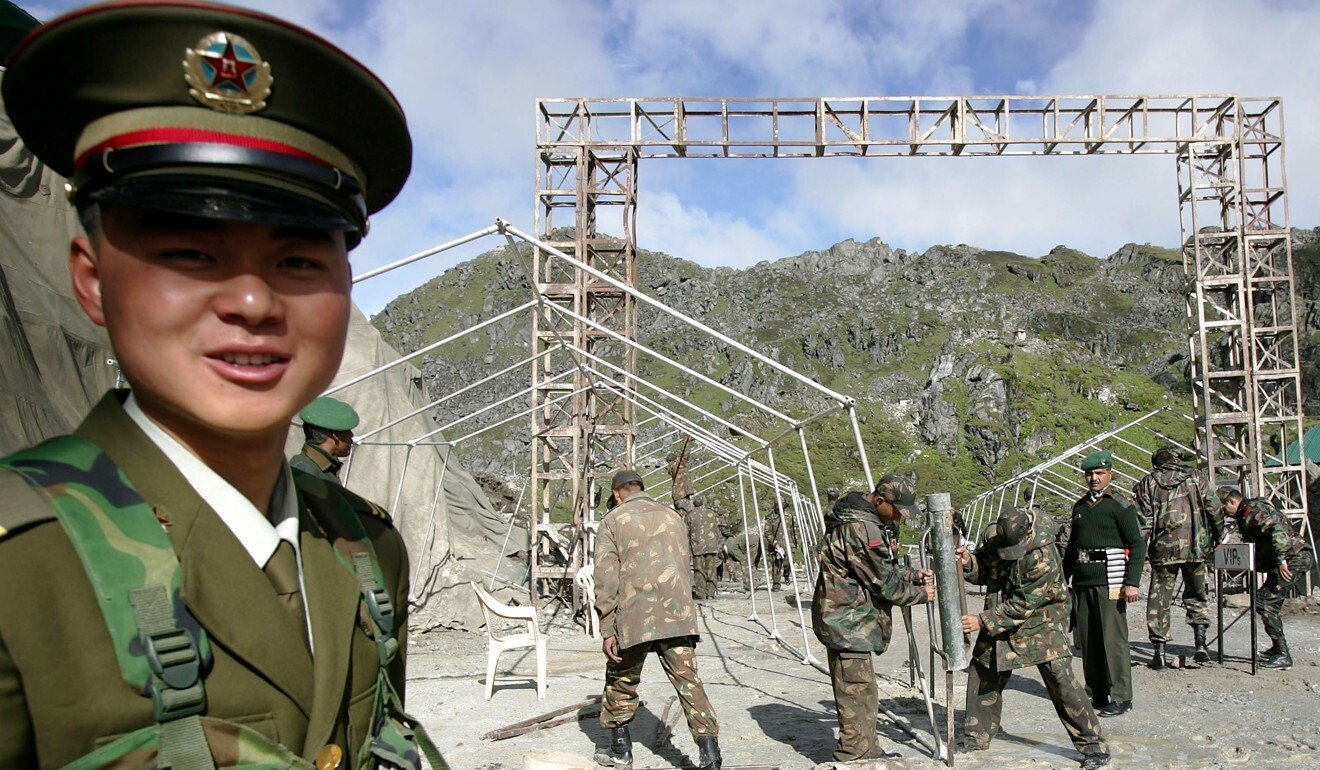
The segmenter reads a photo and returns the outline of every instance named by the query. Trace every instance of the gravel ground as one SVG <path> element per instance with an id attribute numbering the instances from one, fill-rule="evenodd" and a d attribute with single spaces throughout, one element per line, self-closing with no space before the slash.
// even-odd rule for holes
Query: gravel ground
<path id="1" fill-rule="evenodd" d="M 1158 672 L 1148 670 L 1144 599 L 1128 609 L 1133 646 L 1135 710 L 1101 722 L 1119 768 L 1320 768 L 1320 593 L 1307 600 L 1291 600 L 1285 620 L 1296 666 L 1288 672 L 1263 670 L 1253 678 L 1247 658 L 1249 627 L 1244 619 L 1225 635 L 1225 664 Z M 409 654 L 409 711 L 422 720 L 454 769 L 522 768 L 524 755 L 531 750 L 554 750 L 589 757 L 606 736 L 594 717 L 493 743 L 480 737 L 487 731 L 584 700 L 601 692 L 604 665 L 598 641 L 551 623 L 547 699 L 538 702 L 533 681 L 534 658 L 521 650 L 503 654 L 492 700 L 484 700 L 485 634 L 441 631 L 415 636 Z M 723 591 L 718 599 L 701 605 L 699 668 L 721 723 L 720 741 L 725 766 L 768 765 L 786 768 L 830 767 L 836 727 L 828 676 L 802 661 L 803 633 L 792 591 L 776 594 L 772 611 L 764 592 L 757 595 L 754 621 L 750 596 Z M 1056 717 L 1035 668 L 1016 672 L 1005 695 L 1004 731 L 988 751 L 955 755 L 957 768 L 1075 768 L 1079 760 Z M 657 660 L 651 658 L 644 669 L 641 695 L 644 702 L 632 727 L 636 768 L 693 767 L 697 751 L 676 703 L 673 735 L 657 744 L 661 715 L 673 694 Z M 876 664 L 882 704 L 930 738 L 924 701 L 908 684 L 906 637 L 897 614 L 895 640 Z M 902 758 L 866 764 L 874 768 L 939 768 L 928 750 L 881 715 L 881 741 Z M 1170 653 L 1191 659 L 1190 628 L 1176 623 Z M 927 659 L 924 607 L 913 615 L 924 666 Z M 955 675 L 956 716 L 961 720 L 966 676 Z M 937 676 L 936 716 L 943 728 L 944 675 Z M 811 655 L 823 662 L 825 653 L 808 631 Z M 767 628 L 778 628 L 782 644 Z"/>

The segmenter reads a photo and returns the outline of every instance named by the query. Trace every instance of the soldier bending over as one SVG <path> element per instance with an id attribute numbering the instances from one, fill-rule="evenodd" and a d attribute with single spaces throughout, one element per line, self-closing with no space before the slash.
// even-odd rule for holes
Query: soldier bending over
<path id="1" fill-rule="evenodd" d="M 1053 545 L 1056 535 L 1051 521 L 1041 516 L 1038 527 L 1027 513 L 1008 506 L 987 530 L 973 553 L 960 546 L 956 552 L 970 582 L 987 586 L 985 608 L 980 614 L 962 616 L 963 632 L 980 631 L 976 639 L 968 682 L 964 739 L 967 750 L 985 750 L 999 730 L 1002 708 L 1002 693 L 1014 669 L 1037 666 L 1057 713 L 1076 748 L 1083 754 L 1082 769 L 1089 770 L 1109 764 L 1110 757 L 1096 716 L 1083 689 L 1073 675 L 1066 631 L 1069 599 L 1058 551 Z"/>

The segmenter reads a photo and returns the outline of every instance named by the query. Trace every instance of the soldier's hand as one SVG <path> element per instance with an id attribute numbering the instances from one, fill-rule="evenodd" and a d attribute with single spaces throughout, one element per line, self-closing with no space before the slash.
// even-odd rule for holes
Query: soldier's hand
<path id="1" fill-rule="evenodd" d="M 963 615 L 961 619 L 963 632 L 969 634 L 980 629 L 982 625 L 978 615 Z"/>
<path id="2" fill-rule="evenodd" d="M 955 555 L 961 566 L 965 568 L 971 564 L 971 557 L 966 547 L 965 546 L 961 546 L 955 549 Z"/>
<path id="3" fill-rule="evenodd" d="M 935 600 L 936 591 L 933 582 L 929 583 L 923 584 L 922 588 L 924 589 L 925 596 L 924 603 L 933 603 Z"/>
<path id="4" fill-rule="evenodd" d="M 602 645 L 602 650 L 609 661 L 617 663 L 621 661 L 621 657 L 619 654 L 619 650 L 617 636 L 613 636 L 604 637 Z"/>
<path id="5" fill-rule="evenodd" d="M 913 583 L 920 585 L 933 585 L 935 577 L 932 570 L 923 568 L 916 570 L 916 578 Z"/>
<path id="6" fill-rule="evenodd" d="M 1291 580 L 1293 574 L 1290 568 L 1286 562 L 1281 562 L 1278 567 L 1277 571 L 1281 581 L 1286 582 Z"/>
<path id="7" fill-rule="evenodd" d="M 1127 602 L 1132 602 L 1138 600 L 1140 593 L 1139 588 L 1135 586 L 1123 586 L 1120 592 L 1120 599 Z"/>

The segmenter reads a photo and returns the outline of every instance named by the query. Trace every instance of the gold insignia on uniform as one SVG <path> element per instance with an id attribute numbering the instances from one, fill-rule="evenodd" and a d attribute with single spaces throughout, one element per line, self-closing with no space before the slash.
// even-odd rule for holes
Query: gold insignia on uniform
<path id="1" fill-rule="evenodd" d="M 256 49 L 244 38 L 227 32 L 219 31 L 203 37 L 191 48 L 186 49 L 183 64 L 190 95 L 201 104 L 222 112 L 246 114 L 265 109 L 273 81 L 270 64 L 262 59 Z"/>

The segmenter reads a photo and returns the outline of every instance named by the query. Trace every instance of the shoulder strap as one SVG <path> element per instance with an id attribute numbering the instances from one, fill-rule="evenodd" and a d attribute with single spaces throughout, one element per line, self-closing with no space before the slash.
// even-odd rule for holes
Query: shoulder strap
<path id="1" fill-rule="evenodd" d="M 361 498 L 338 485 L 306 472 L 293 470 L 294 484 L 312 517 L 331 540 L 338 559 L 358 578 L 361 594 L 359 614 L 365 628 L 370 628 L 378 650 L 378 667 L 374 700 L 373 733 L 370 742 L 363 743 L 357 762 L 358 767 L 373 767 L 382 764 L 394 767 L 420 769 L 419 748 L 433 769 L 447 770 L 448 766 L 420 723 L 404 712 L 400 698 L 389 680 L 388 665 L 398 653 L 399 642 L 395 634 L 395 618 L 394 601 L 387 589 L 374 548 L 358 516 Z M 368 511 L 360 511 L 369 515 L 377 515 Z"/>
<path id="2" fill-rule="evenodd" d="M 100 447 L 82 437 L 65 435 L 0 460 L 0 466 L 16 473 L 46 500 L 66 532 L 90 580 L 107 626 L 124 679 L 135 691 L 152 698 L 155 718 L 160 727 L 160 767 L 213 767 L 198 715 L 207 707 L 202 677 L 212 661 L 208 637 L 184 604 L 180 594 L 181 572 L 177 557 L 154 511 Z"/>

